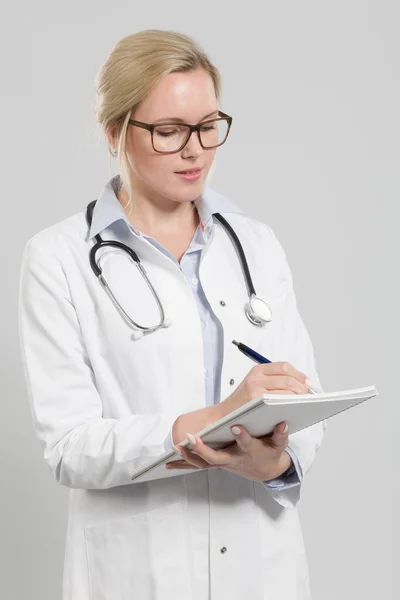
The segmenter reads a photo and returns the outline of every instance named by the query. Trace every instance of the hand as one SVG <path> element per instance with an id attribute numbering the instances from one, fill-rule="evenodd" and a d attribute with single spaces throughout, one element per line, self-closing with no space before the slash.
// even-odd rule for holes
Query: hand
<path id="1" fill-rule="evenodd" d="M 226 415 L 255 398 L 265 393 L 282 394 L 307 394 L 311 385 L 311 380 L 308 386 L 306 375 L 296 369 L 294 366 L 287 362 L 273 362 L 264 364 L 258 364 L 252 368 L 233 393 L 220 403 L 214 406 L 219 418 Z"/>
<path id="2" fill-rule="evenodd" d="M 308 393 L 309 386 L 306 380 L 306 376 L 288 362 L 275 362 L 264 364 L 259 364 L 253 367 L 231 395 L 219 403 L 194 411 L 180 415 L 173 424 L 172 431 L 172 437 L 174 446 L 186 438 L 186 431 L 199 431 L 255 398 L 265 393 L 290 394 L 296 393 L 301 394 Z"/>
<path id="3" fill-rule="evenodd" d="M 187 434 L 192 447 L 192 451 L 180 446 L 175 446 L 183 458 L 166 464 L 167 470 L 180 469 L 192 469 L 199 470 L 213 468 L 221 468 L 251 480 L 266 481 L 278 477 L 288 469 L 291 463 L 291 457 L 284 451 L 288 444 L 288 432 L 283 433 L 286 423 L 280 423 L 275 428 L 273 433 L 260 438 L 255 438 L 250 435 L 243 426 L 235 426 L 231 429 L 235 436 L 236 441 L 232 445 L 221 450 L 215 450 L 204 444 L 197 435 Z M 235 435 L 235 428 L 240 430 L 239 434 Z"/>

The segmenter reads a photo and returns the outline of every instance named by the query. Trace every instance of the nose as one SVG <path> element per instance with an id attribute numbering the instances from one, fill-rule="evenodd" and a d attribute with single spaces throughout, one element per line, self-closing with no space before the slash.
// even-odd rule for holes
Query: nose
<path id="1" fill-rule="evenodd" d="M 192 131 L 190 136 L 186 144 L 182 150 L 186 157 L 189 156 L 198 156 L 204 151 L 201 145 L 196 131 Z"/>

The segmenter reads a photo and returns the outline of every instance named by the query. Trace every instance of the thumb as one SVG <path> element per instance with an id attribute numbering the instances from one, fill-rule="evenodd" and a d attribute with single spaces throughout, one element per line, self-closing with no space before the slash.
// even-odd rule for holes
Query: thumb
<path id="1" fill-rule="evenodd" d="M 248 451 L 253 441 L 252 437 L 243 426 L 236 425 L 231 427 L 231 430 L 239 447 L 245 451 Z"/>
<path id="2" fill-rule="evenodd" d="M 285 448 L 288 443 L 288 425 L 284 422 L 280 422 L 275 428 L 273 433 L 272 440 L 276 448 L 282 447 Z"/>

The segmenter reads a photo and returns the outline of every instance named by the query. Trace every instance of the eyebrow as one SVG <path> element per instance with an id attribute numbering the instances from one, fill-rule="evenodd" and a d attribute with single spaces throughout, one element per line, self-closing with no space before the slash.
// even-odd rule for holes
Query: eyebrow
<path id="1" fill-rule="evenodd" d="M 165 118 L 159 119 L 153 122 L 154 123 L 164 122 L 169 121 L 184 123 L 186 122 L 182 119 L 178 117 L 167 117 Z M 216 109 L 216 110 L 204 116 L 200 121 L 212 116 L 218 114 L 219 110 L 220 109 Z"/>

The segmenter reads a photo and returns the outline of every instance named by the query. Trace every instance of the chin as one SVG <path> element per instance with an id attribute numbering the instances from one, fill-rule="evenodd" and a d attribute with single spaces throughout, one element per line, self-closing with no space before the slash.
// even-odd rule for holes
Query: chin
<path id="1" fill-rule="evenodd" d="M 173 190 L 171 193 L 170 197 L 176 200 L 177 198 L 181 201 L 191 201 L 197 198 L 201 194 L 204 187 L 204 181 L 205 180 L 201 179 L 195 182 L 191 182 L 189 185 L 181 184 L 175 185 Z"/>

